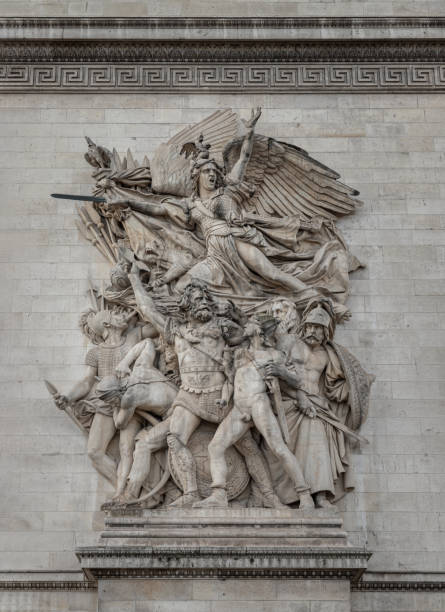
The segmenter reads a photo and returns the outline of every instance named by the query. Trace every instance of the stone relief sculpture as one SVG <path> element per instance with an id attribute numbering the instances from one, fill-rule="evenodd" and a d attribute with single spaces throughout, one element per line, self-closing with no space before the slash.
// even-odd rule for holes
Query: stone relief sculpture
<path id="1" fill-rule="evenodd" d="M 354 487 L 350 472 L 350 440 L 366 442 L 356 431 L 366 418 L 369 393 L 369 378 L 358 363 L 347 350 L 334 343 L 335 319 L 331 301 L 327 298 L 320 298 L 312 301 L 305 310 L 298 331 L 293 333 L 288 332 L 277 335 L 277 347 L 285 358 L 266 365 L 266 377 L 275 376 L 280 379 L 286 405 L 286 417 L 289 430 L 289 445 L 302 467 L 304 476 L 318 507 L 329 507 L 341 488 L 348 491 Z M 296 496 L 287 477 L 269 449 L 265 449 L 273 476 L 274 485 L 281 500 L 286 504 L 296 502 Z"/>
<path id="2" fill-rule="evenodd" d="M 371 378 L 348 351 L 334 342 L 335 326 L 351 316 L 346 304 L 350 273 L 362 264 L 351 254 L 335 223 L 360 205 L 355 190 L 339 182 L 338 175 L 297 147 L 254 133 L 262 112 L 258 107 L 245 122 L 230 110 L 223 110 L 184 130 L 159 147 L 151 161 L 136 162 L 129 150 L 124 158 L 88 139 L 87 162 L 93 166 L 94 196 L 59 196 L 87 201 L 79 210 L 78 229 L 111 262 L 110 283 L 100 291 L 90 287 L 95 307 L 81 316 L 81 329 L 96 346 L 86 354 L 87 375 L 65 396 L 49 385 L 55 401 L 88 433 L 88 454 L 95 468 L 115 486 L 115 494 L 103 507 L 223 507 L 235 505 L 279 508 L 286 504 L 305 509 L 328 507 L 353 486 L 350 446 L 366 441 L 357 431 L 366 418 Z"/>

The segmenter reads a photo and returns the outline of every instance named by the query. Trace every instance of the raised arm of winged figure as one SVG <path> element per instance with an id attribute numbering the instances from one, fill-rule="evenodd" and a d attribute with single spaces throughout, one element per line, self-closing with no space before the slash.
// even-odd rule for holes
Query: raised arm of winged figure
<path id="1" fill-rule="evenodd" d="M 164 332 L 166 319 L 157 309 L 153 300 L 145 291 L 139 276 L 139 271 L 136 265 L 134 263 L 128 276 L 132 286 L 137 304 L 144 318 L 152 324 L 160 334 Z"/>
<path id="2" fill-rule="evenodd" d="M 252 154 L 254 139 L 254 128 L 261 115 L 261 108 L 257 106 L 256 110 L 252 109 L 251 112 L 251 116 L 249 120 L 242 119 L 247 129 L 247 132 L 244 138 L 240 153 L 239 159 L 235 164 L 230 173 L 229 178 L 234 182 L 239 182 L 243 180 L 245 170 Z"/>

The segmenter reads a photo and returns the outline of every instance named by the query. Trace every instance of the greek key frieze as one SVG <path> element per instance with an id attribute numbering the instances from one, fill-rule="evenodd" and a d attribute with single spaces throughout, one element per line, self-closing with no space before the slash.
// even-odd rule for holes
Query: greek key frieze
<path id="1" fill-rule="evenodd" d="M 286 92 L 310 93 L 322 90 L 339 92 L 346 91 L 441 91 L 445 90 L 445 64 L 430 63 L 414 64 L 293 64 L 271 65 L 264 64 L 244 65 L 179 64 L 175 65 L 149 64 L 70 64 L 0 64 L 0 91 L 6 92 L 47 91 L 143 91 L 169 92 L 174 91 L 193 92 L 198 88 L 205 91 Z"/>

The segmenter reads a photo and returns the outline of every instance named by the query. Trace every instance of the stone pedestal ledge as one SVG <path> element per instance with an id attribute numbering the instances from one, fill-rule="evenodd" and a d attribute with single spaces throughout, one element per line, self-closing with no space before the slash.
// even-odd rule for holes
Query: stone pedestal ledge
<path id="1" fill-rule="evenodd" d="M 357 581 L 365 570 L 370 554 L 364 549 L 348 545 L 347 534 L 342 528 L 342 520 L 338 513 L 320 510 L 307 513 L 297 510 L 235 509 L 231 508 L 206 510 L 143 510 L 121 515 L 113 513 L 106 518 L 106 525 L 98 546 L 77 548 L 76 554 L 87 577 L 91 580 L 118 578 L 285 578 L 344 580 Z"/>
<path id="2" fill-rule="evenodd" d="M 147 546 L 143 547 L 113 546 L 82 547 L 77 549 L 76 553 L 88 580 L 94 580 L 124 578 L 201 578 L 284 579 L 313 579 L 358 581 L 365 570 L 370 554 L 365 549 L 349 547 L 316 549 L 312 548 L 282 547 L 278 545 L 263 548 L 259 546 L 244 547 L 232 546 L 210 547 L 188 546 Z"/>

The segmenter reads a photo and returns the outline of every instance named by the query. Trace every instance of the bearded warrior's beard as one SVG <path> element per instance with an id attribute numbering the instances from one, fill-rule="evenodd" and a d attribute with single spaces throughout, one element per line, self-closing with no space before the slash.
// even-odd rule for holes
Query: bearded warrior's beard
<path id="1" fill-rule="evenodd" d="M 288 323 L 284 320 L 280 322 L 277 327 L 276 330 L 278 334 L 287 334 L 289 331 L 289 327 Z"/>
<path id="2" fill-rule="evenodd" d="M 201 309 L 198 307 L 196 308 L 192 308 L 192 309 L 190 313 L 192 317 L 193 318 L 198 320 L 202 322 L 206 322 L 210 320 L 212 317 L 212 312 L 208 309 Z"/>
<path id="3" fill-rule="evenodd" d="M 278 325 L 276 330 L 278 334 L 285 334 L 292 333 L 295 329 L 296 323 L 297 325 L 298 320 L 294 313 L 288 313 L 284 318 Z"/>

